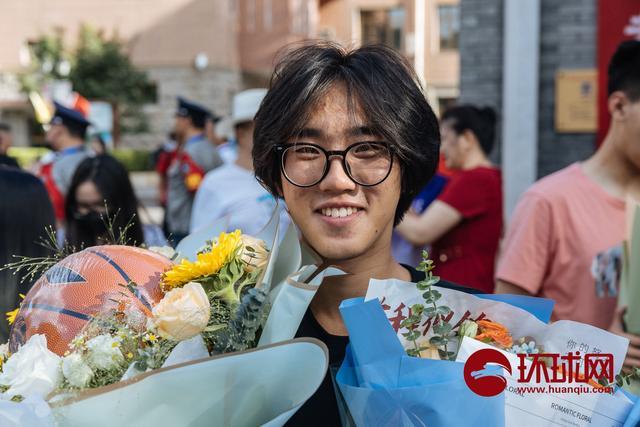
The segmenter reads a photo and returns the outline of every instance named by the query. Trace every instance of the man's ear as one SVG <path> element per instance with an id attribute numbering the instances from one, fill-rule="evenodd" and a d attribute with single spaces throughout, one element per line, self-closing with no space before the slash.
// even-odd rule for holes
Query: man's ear
<path id="1" fill-rule="evenodd" d="M 476 137 L 472 131 L 467 129 L 463 133 L 459 135 L 460 140 L 463 144 L 463 148 L 467 150 L 471 148 L 474 144 L 479 144 L 479 143 Z"/>
<path id="2" fill-rule="evenodd" d="M 612 120 L 624 120 L 627 115 L 627 108 L 630 102 L 627 96 L 624 92 L 620 91 L 614 91 L 608 98 L 608 108 L 612 118 Z"/>

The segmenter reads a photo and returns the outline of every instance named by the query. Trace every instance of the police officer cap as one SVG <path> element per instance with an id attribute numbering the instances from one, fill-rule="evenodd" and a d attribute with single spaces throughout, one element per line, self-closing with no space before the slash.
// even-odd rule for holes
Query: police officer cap
<path id="1" fill-rule="evenodd" d="M 60 124 L 66 127 L 71 131 L 79 134 L 84 135 L 88 126 L 91 124 L 79 111 L 65 107 L 54 101 L 55 110 L 54 114 L 49 124 Z"/>
<path id="2" fill-rule="evenodd" d="M 178 97 L 178 107 L 176 115 L 182 117 L 190 117 L 193 121 L 195 125 L 203 127 L 206 120 L 210 119 L 214 122 L 220 121 L 220 118 L 214 114 L 207 108 L 199 104 L 189 101 L 182 97 Z"/>

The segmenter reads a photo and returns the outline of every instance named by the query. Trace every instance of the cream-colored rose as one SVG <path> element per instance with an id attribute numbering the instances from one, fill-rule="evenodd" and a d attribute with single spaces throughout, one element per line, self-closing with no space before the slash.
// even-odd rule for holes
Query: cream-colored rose
<path id="1" fill-rule="evenodd" d="M 181 288 L 176 288 L 168 292 L 158 304 L 153 308 L 152 312 L 153 316 L 152 321 L 158 332 L 162 336 L 169 339 L 180 341 L 190 338 L 198 334 L 206 327 L 210 317 L 211 311 L 209 300 L 203 288 L 199 283 L 194 282 L 190 282 Z"/>
<path id="2" fill-rule="evenodd" d="M 64 376 L 71 385 L 78 388 L 85 388 L 94 375 L 93 371 L 78 353 L 72 353 L 62 359 L 62 371 Z"/>
<path id="3" fill-rule="evenodd" d="M 5 393 L 9 396 L 21 395 L 25 397 L 36 395 L 44 398 L 60 384 L 62 378 L 60 357 L 48 349 L 46 337 L 40 334 L 36 334 L 31 337 L 18 351 L 11 356 L 3 366 L 3 371 L 0 375 L 0 384 L 10 387 Z"/>
<path id="4" fill-rule="evenodd" d="M 255 269 L 262 268 L 266 265 L 268 257 L 268 251 L 265 242 L 262 240 L 243 234 L 241 237 L 243 247 L 242 248 L 241 258 L 243 262 L 245 271 L 250 272 L 254 271 Z"/>

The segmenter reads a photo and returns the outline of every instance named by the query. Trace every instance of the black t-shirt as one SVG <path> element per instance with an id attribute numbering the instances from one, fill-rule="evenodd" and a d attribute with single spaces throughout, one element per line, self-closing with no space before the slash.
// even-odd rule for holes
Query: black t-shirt
<path id="1" fill-rule="evenodd" d="M 339 368 L 344 358 L 347 345 L 349 341 L 348 336 L 339 336 L 328 334 L 317 321 L 309 308 L 305 313 L 295 337 L 311 337 L 316 338 L 325 343 L 329 352 L 329 369 L 322 383 L 316 392 L 292 417 L 285 425 L 290 426 L 341 426 L 339 411 L 335 394 L 332 376 L 330 372 L 331 368 Z M 444 281 L 440 281 L 437 286 L 461 291 L 473 294 L 482 292 L 475 289 L 463 287 Z M 425 278 L 425 274 L 412 267 L 402 264 L 410 273 L 412 282 L 417 282 Z"/>

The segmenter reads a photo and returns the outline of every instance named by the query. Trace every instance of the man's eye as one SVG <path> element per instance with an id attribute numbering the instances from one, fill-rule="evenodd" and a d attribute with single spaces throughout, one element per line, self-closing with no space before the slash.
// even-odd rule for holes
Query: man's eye
<path id="1" fill-rule="evenodd" d="M 371 143 L 365 143 L 360 145 L 359 145 L 352 150 L 354 155 L 361 157 L 372 157 L 379 156 L 386 152 L 386 148 L 383 145 Z"/>

